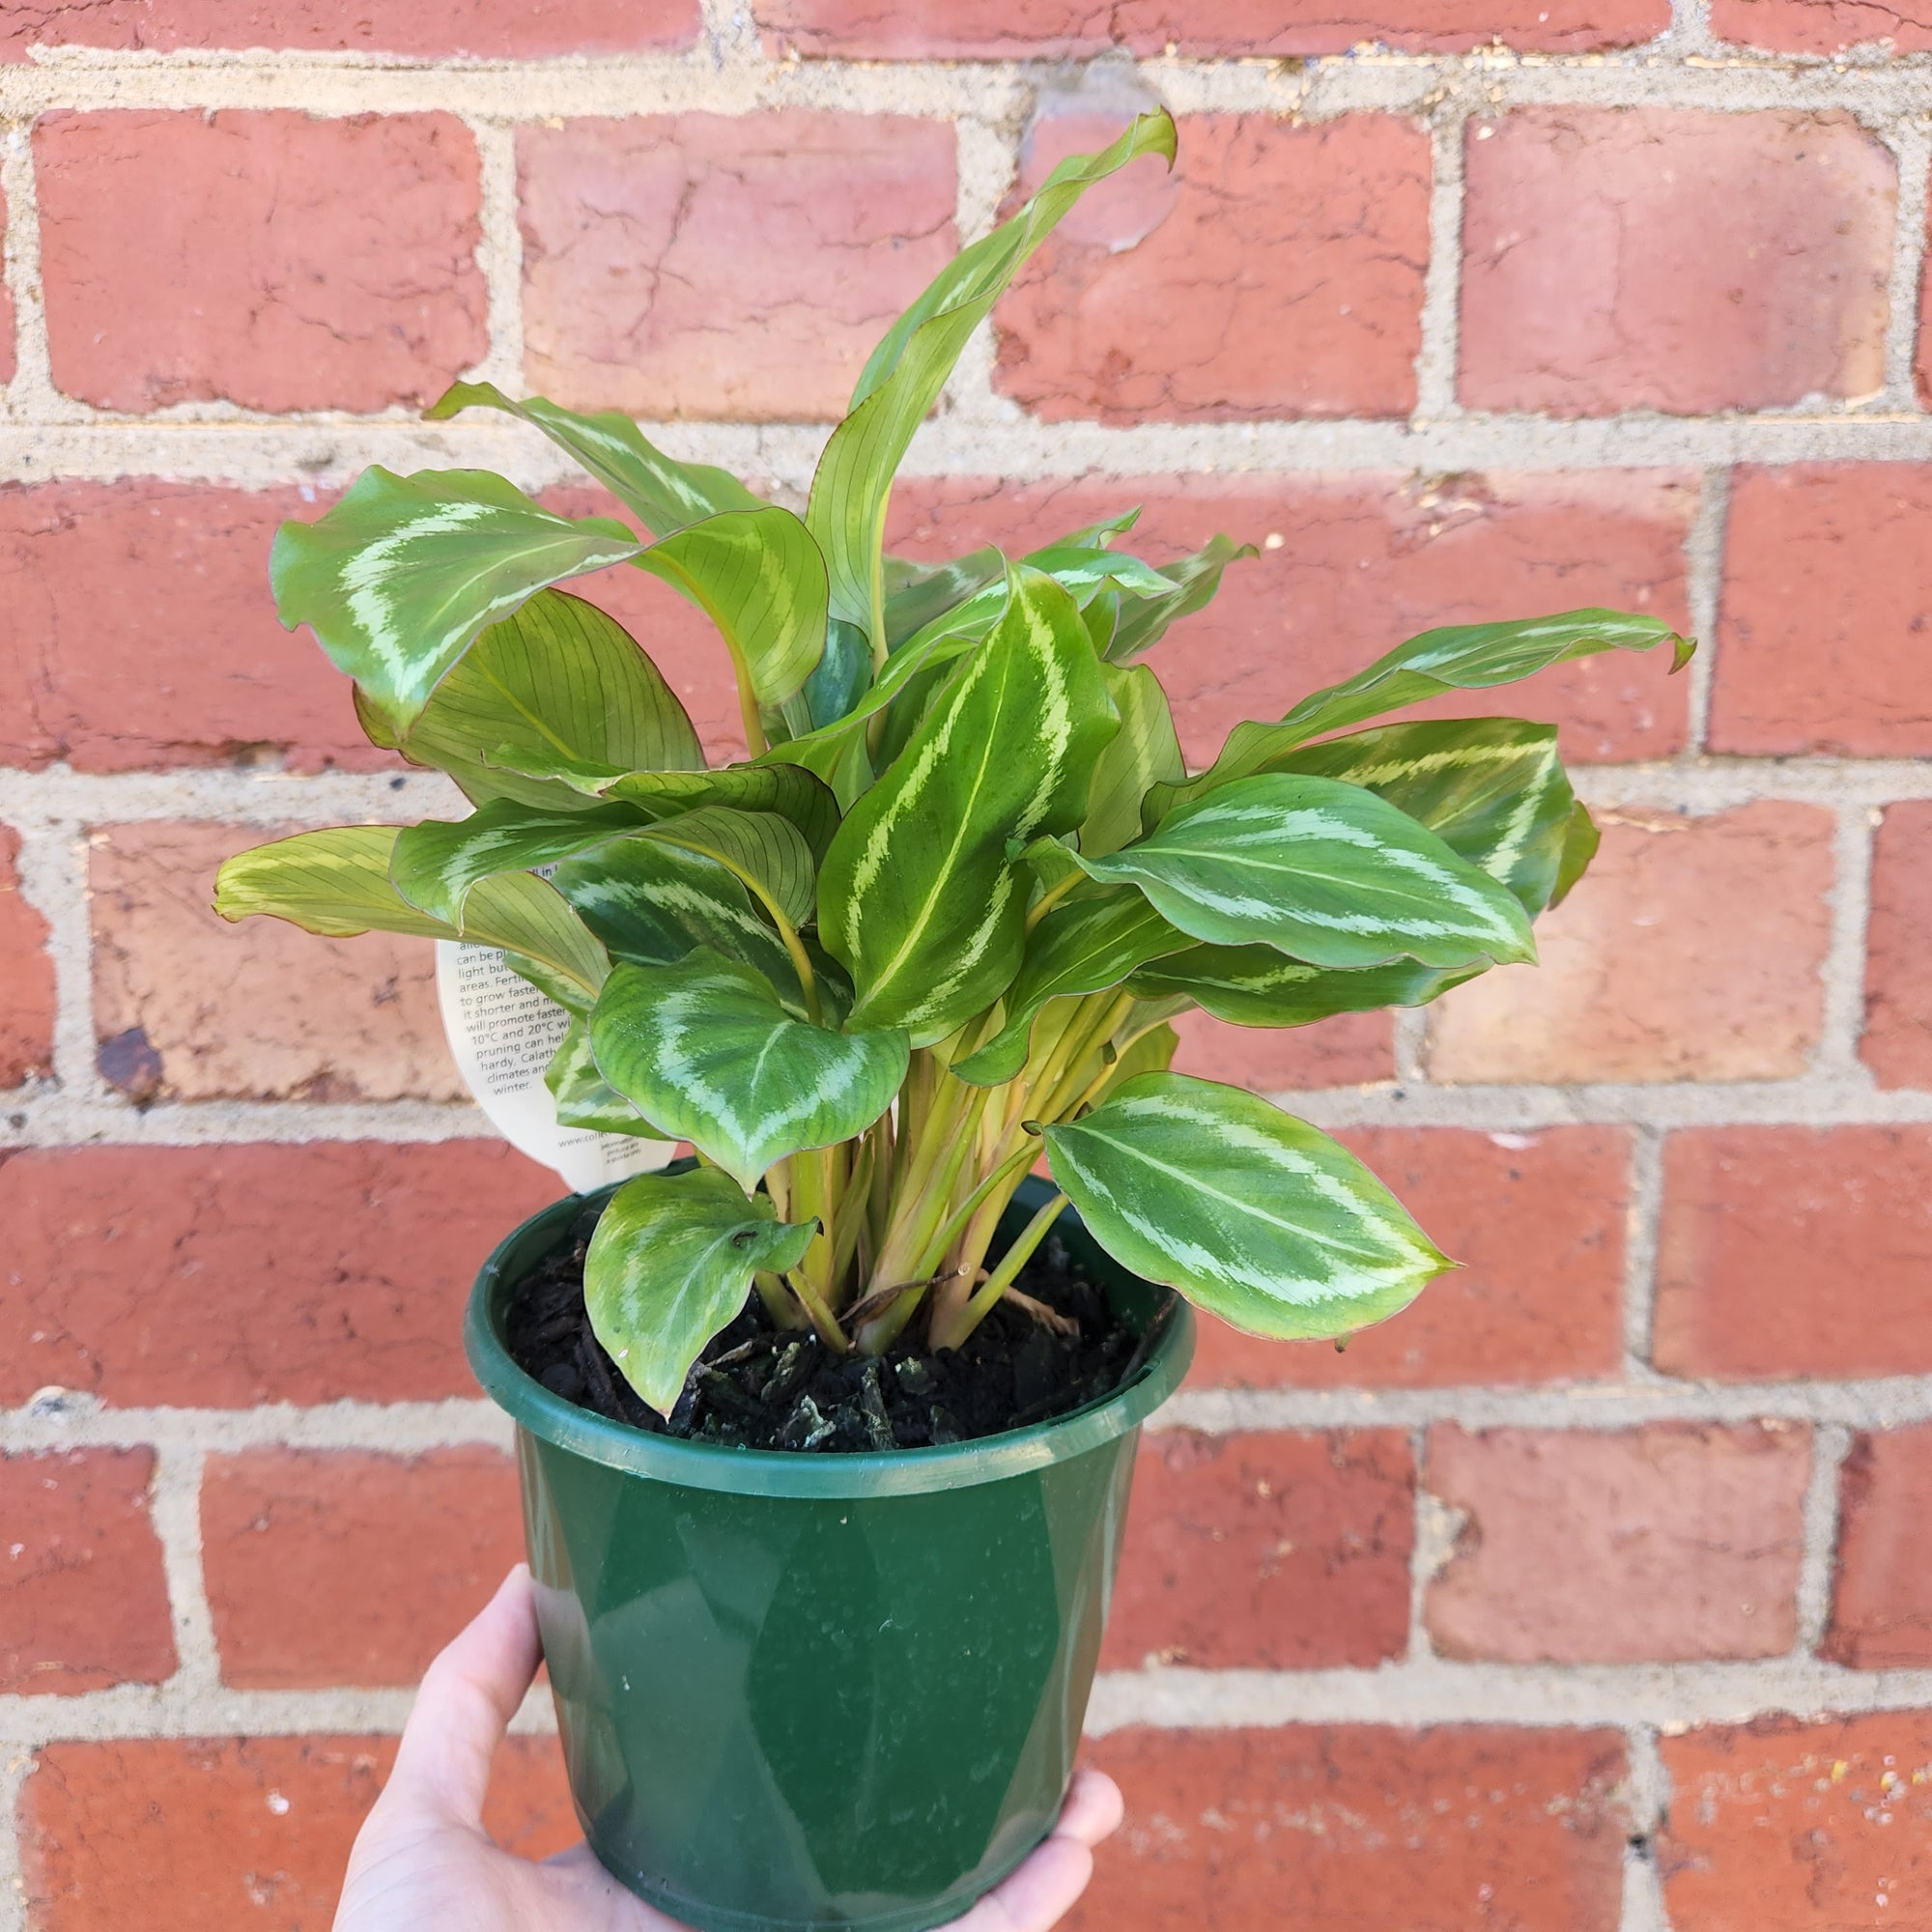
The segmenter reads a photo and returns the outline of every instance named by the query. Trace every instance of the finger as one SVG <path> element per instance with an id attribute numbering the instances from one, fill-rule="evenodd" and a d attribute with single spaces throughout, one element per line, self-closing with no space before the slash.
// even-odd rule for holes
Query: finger
<path id="1" fill-rule="evenodd" d="M 478 1829 L 495 1752 L 535 1672 L 541 1654 L 531 1583 L 526 1566 L 516 1566 L 479 1615 L 431 1662 L 403 1734 L 384 1803 L 423 1809 L 444 1821 Z"/>
<path id="2" fill-rule="evenodd" d="M 1103 1773 L 1088 1767 L 1077 1772 L 1052 1835 L 1069 1838 L 1093 1849 L 1121 1826 L 1124 1811 L 1123 1799 L 1116 1782 Z"/>
<path id="3" fill-rule="evenodd" d="M 1093 1874 L 1093 1854 L 1084 1843 L 1056 1833 L 1039 1846 L 1018 1868 L 943 1932 L 1048 1932 L 1080 1897 Z"/>

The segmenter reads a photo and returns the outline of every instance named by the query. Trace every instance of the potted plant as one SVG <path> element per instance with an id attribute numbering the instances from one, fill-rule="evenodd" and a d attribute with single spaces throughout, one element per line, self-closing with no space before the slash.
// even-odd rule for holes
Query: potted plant
<path id="1" fill-rule="evenodd" d="M 671 461 L 629 422 L 459 384 L 429 413 L 484 406 L 521 416 L 579 459 L 638 522 L 554 516 L 487 471 L 366 472 L 330 511 L 279 532 L 271 563 L 279 609 L 349 674 L 371 740 L 449 774 L 476 809 L 461 821 L 309 832 L 242 853 L 221 868 L 216 906 L 338 936 L 380 927 L 492 947 L 570 1015 L 546 1077 L 563 1123 L 690 1143 L 696 1158 L 553 1207 L 508 1236 L 479 1277 L 467 1334 L 478 1378 L 515 1418 L 544 1640 L 575 1797 L 593 1846 L 643 1896 L 702 1928 L 935 1925 L 999 1879 L 1048 1829 L 1069 1774 L 1103 1623 L 1139 1424 L 1185 1370 L 1194 1304 L 1261 1336 L 1333 1339 L 1400 1311 L 1447 1262 L 1367 1169 L 1326 1136 L 1247 1092 L 1168 1071 L 1180 1009 L 1270 1028 L 1428 1000 L 1494 964 L 1534 958 L 1530 921 L 1577 881 L 1598 840 L 1545 725 L 1506 719 L 1371 724 L 1394 710 L 1605 649 L 1691 648 L 1661 622 L 1601 611 L 1428 632 L 1269 723 L 1239 724 L 1208 770 L 1187 774 L 1161 685 L 1137 660 L 1249 553 L 1225 538 L 1158 570 L 1116 547 L 1133 512 L 1009 559 L 988 549 L 932 567 L 881 554 L 893 475 L 973 328 L 1081 191 L 1141 155 L 1174 156 L 1174 124 L 1152 114 L 1100 154 L 1065 160 L 1011 220 L 961 253 L 884 336 L 825 448 L 802 518 L 716 469 Z M 686 715 L 638 641 L 559 583 L 619 566 L 654 572 L 714 620 L 736 673 L 748 756 L 712 770 Z"/>

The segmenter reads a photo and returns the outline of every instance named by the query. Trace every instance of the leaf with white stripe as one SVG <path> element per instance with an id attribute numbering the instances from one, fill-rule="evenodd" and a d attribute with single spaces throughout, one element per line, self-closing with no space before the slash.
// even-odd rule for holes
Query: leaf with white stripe
<path id="1" fill-rule="evenodd" d="M 908 1041 L 900 1031 L 843 1034 L 794 1019 L 783 1010 L 771 985 L 755 972 L 706 948 L 670 966 L 645 967 L 623 963 L 613 968 L 589 1020 L 592 1053 L 605 1078 L 667 1138 L 687 1140 L 749 1189 L 780 1158 L 855 1137 L 873 1123 L 895 1097 L 908 1068 Z"/>
<path id="2" fill-rule="evenodd" d="M 1313 965 L 1360 968 L 1406 956 L 1438 968 L 1536 958 L 1528 919 L 1509 891 L 1461 857 L 1433 833 L 1370 791 L 1324 778 L 1280 773 L 1243 779 L 1171 813 L 1152 835 L 1109 856 L 1076 860 L 1093 878 L 1138 885 L 1167 920 L 1194 937 L 1217 945 L 1265 944 Z"/>
<path id="3" fill-rule="evenodd" d="M 545 1070 L 545 1083 L 552 1095 L 557 1122 L 564 1127 L 657 1138 L 656 1132 L 627 1100 L 609 1086 L 598 1069 L 590 1051 L 586 1017 L 574 1015 Z"/>
<path id="4" fill-rule="evenodd" d="M 822 941 L 851 973 L 857 996 L 848 1026 L 907 1028 L 920 1045 L 941 1039 L 1002 994 L 1020 965 L 1030 875 L 1009 854 L 1039 835 L 1069 831 L 1084 818 L 1094 762 L 1118 726 L 1118 717 L 1072 596 L 1049 578 L 1016 565 L 1006 613 L 982 648 L 963 663 L 933 700 L 903 752 L 847 814 L 819 872 L 818 922 Z"/>
<path id="5" fill-rule="evenodd" d="M 1144 666 L 1121 668 L 1109 666 L 1104 673 L 1122 720 L 1121 729 L 1102 753 L 1095 767 L 1087 818 L 1080 829 L 1079 848 L 1090 856 L 1104 856 L 1140 837 L 1142 805 L 1147 792 L 1155 782 L 1181 782 L 1185 769 L 1168 701 L 1155 675 Z"/>
<path id="6" fill-rule="evenodd" d="M 766 508 L 763 500 L 722 468 L 675 461 L 650 443 L 630 418 L 612 411 L 583 417 L 537 396 L 518 402 L 490 383 L 457 383 L 424 413 L 429 420 L 443 420 L 469 407 L 496 408 L 533 426 L 569 454 L 639 517 L 641 524 L 659 539 L 718 513 Z"/>
<path id="7" fill-rule="evenodd" d="M 654 824 L 641 835 L 717 860 L 765 895 L 795 927 L 810 921 L 814 908 L 815 868 L 810 848 L 792 822 L 772 812 L 742 810 L 707 806 Z"/>
<path id="8" fill-rule="evenodd" d="M 605 806 L 588 812 L 552 812 L 502 800 L 491 803 L 462 821 L 426 820 L 403 829 L 396 839 L 390 863 L 390 880 L 404 899 L 466 936 L 468 900 L 478 882 L 504 873 L 534 870 L 638 828 L 639 815 L 625 807 Z"/>
<path id="9" fill-rule="evenodd" d="M 1128 989 L 1143 998 L 1183 997 L 1223 1021 L 1256 1028 L 1288 1028 L 1310 1024 L 1338 1014 L 1427 1004 L 1485 968 L 1441 969 L 1402 958 L 1380 966 L 1345 970 L 1310 966 L 1264 945 L 1229 946 L 1201 945 L 1161 957 L 1132 976 Z"/>
<path id="10" fill-rule="evenodd" d="M 1696 646 L 1661 620 L 1598 609 L 1586 609 L 1535 619 L 1437 629 L 1416 637 L 1349 678 L 1306 696 L 1278 724 L 1243 723 L 1235 726 L 1213 767 L 1181 786 L 1159 786 L 1150 798 L 1150 824 L 1179 804 L 1262 769 L 1273 759 L 1309 741 L 1378 715 L 1455 691 L 1487 689 L 1522 679 L 1551 666 L 1613 649 L 1644 652 L 1668 643 L 1673 673 L 1687 665 Z"/>
<path id="11" fill-rule="evenodd" d="M 646 1174 L 619 1187 L 599 1218 L 584 1261 L 584 1302 L 593 1332 L 642 1401 L 668 1416 L 681 1395 L 688 1374 L 707 1343 L 740 1312 L 759 1269 L 781 1273 L 800 1264 L 816 1231 L 812 1223 L 781 1223 L 768 1197 L 748 1195 L 725 1175 L 700 1168 L 675 1175 Z"/>
<path id="12" fill-rule="evenodd" d="M 1384 1185 L 1357 1159 L 1325 1135 L 1241 1089 L 1159 1071 L 1127 1081 L 1091 1114 L 1043 1129 L 1051 1169 L 1095 1240 L 1133 1273 L 1169 1286 L 1236 1328 L 1274 1339 L 1319 1339 L 1344 1335 L 1401 1311 L 1434 1275 L 1453 1265 L 1430 1241 Z"/>
<path id="13" fill-rule="evenodd" d="M 554 517 L 490 471 L 423 471 L 405 478 L 377 465 L 363 471 L 342 499 L 314 524 L 285 523 L 278 529 L 270 554 L 270 574 L 281 620 L 291 630 L 307 622 L 335 666 L 355 679 L 367 703 L 392 733 L 405 734 L 422 711 L 431 693 L 485 626 L 502 620 L 544 586 L 631 559 L 643 549 L 634 534 L 612 519 Z"/>

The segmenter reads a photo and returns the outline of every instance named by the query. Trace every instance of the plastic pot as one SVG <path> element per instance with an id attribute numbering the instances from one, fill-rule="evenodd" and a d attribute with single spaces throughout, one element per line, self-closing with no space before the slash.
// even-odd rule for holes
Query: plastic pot
<path id="1" fill-rule="evenodd" d="M 1194 1347 L 1190 1311 L 1174 1306 L 1135 1378 L 1103 1401 L 1050 1423 L 959 1445 L 873 1454 L 763 1453 L 654 1436 L 601 1418 L 552 1394 L 519 1369 L 503 1346 L 501 1321 L 512 1287 L 563 1240 L 583 1201 L 570 1197 L 526 1222 L 496 1250 L 479 1274 L 465 1321 L 468 1357 L 484 1389 L 512 1415 L 546 1659 L 575 1805 L 594 1852 L 627 1887 L 668 1914 L 706 1932 L 841 1927 L 914 1932 L 945 1923 L 1019 1863 L 1051 1829 L 1072 1769 L 1114 1578 L 1140 1424 L 1179 1384 Z M 1068 1209 L 1057 1231 L 1124 1316 L 1145 1324 L 1169 1299 L 1102 1254 Z M 1047 1197 L 1044 1182 L 1027 1182 L 1002 1231 L 1009 1237 Z"/>

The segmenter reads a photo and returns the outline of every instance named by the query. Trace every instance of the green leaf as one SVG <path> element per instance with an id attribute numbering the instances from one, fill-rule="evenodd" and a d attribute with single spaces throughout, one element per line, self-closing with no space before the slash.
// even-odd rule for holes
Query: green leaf
<path id="1" fill-rule="evenodd" d="M 698 949 L 674 966 L 615 966 L 590 1017 L 590 1037 L 595 1062 L 607 1080 L 668 1139 L 686 1139 L 749 1189 L 779 1158 L 855 1137 L 876 1121 L 897 1093 L 908 1065 L 908 1041 L 901 1032 L 845 1035 L 792 1019 L 759 974 L 708 949 Z"/>
<path id="2" fill-rule="evenodd" d="M 838 620 L 828 623 L 826 648 L 804 689 L 811 726 L 816 729 L 836 723 L 853 711 L 869 687 L 872 677 L 870 655 L 865 635 L 857 626 Z"/>
<path id="3" fill-rule="evenodd" d="M 1024 962 L 1006 995 L 1005 1022 L 1000 1032 L 971 1056 L 952 1065 L 953 1076 L 974 1084 L 994 1085 L 1015 1078 L 1027 1059 L 1034 1020 L 1049 1000 L 1099 991 L 1118 984 L 1149 961 L 1188 947 L 1188 938 L 1161 917 L 1139 892 L 1125 889 L 1053 906 L 1027 936 Z"/>
<path id="4" fill-rule="evenodd" d="M 963 664 L 931 704 L 904 752 L 849 811 L 820 869 L 818 902 L 820 938 L 851 973 L 857 995 L 848 1026 L 907 1028 L 923 1045 L 943 1037 L 1004 992 L 1021 961 L 1028 877 L 1008 854 L 1039 835 L 1071 830 L 1084 817 L 1094 760 L 1118 727 L 1118 719 L 1072 597 L 1050 578 L 1015 567 L 1008 611 L 982 649 Z"/>
<path id="5" fill-rule="evenodd" d="M 548 866 L 638 827 L 638 815 L 625 807 L 606 807 L 587 812 L 550 812 L 505 800 L 491 803 L 462 821 L 426 820 L 403 829 L 394 841 L 389 879 L 403 898 L 467 937 L 466 905 L 473 887 L 486 878 Z"/>
<path id="6" fill-rule="evenodd" d="M 722 468 L 674 461 L 651 444 L 631 419 L 615 412 L 581 416 L 538 397 L 515 402 L 490 383 L 457 383 L 424 413 L 430 420 L 443 420 L 469 407 L 497 409 L 533 425 L 571 456 L 625 504 L 655 536 L 663 538 L 703 519 L 725 512 L 756 510 L 766 503 Z"/>
<path id="7" fill-rule="evenodd" d="M 1390 725 L 1313 745 L 1272 760 L 1266 769 L 1326 777 L 1365 787 L 1429 828 L 1456 853 L 1509 888 L 1528 913 L 1540 912 L 1550 899 L 1575 800 L 1557 750 L 1557 727 L 1516 719 L 1484 719 Z"/>
<path id="8" fill-rule="evenodd" d="M 1447 1262 L 1373 1173 L 1330 1138 L 1243 1090 L 1162 1071 L 1129 1080 L 1092 1113 L 1043 1130 L 1053 1175 L 1098 1243 L 1135 1274 L 1169 1286 L 1239 1329 L 1280 1340 L 1341 1336 L 1399 1312 Z"/>
<path id="9" fill-rule="evenodd" d="M 775 813 L 704 807 L 652 826 L 639 836 L 660 840 L 719 861 L 763 892 L 795 926 L 808 923 L 814 913 L 815 869 L 810 846 L 794 824 Z"/>
<path id="10" fill-rule="evenodd" d="M 605 1082 L 590 1052 L 586 1017 L 574 1016 L 546 1068 L 545 1083 L 553 1096 L 557 1122 L 566 1127 L 655 1138 L 655 1132 L 633 1106 Z"/>
<path id="11" fill-rule="evenodd" d="M 867 363 L 856 387 L 851 412 L 832 433 L 814 475 L 806 518 L 828 564 L 832 615 L 866 629 L 877 663 L 886 651 L 881 544 L 891 484 L 914 434 L 939 395 L 965 343 L 1033 251 L 1089 186 L 1144 154 L 1160 153 L 1172 163 L 1176 139 L 1173 120 L 1163 111 L 1138 117 L 1122 137 L 1098 156 L 1067 157 L 1014 217 L 959 253 L 894 325 Z"/>
<path id="12" fill-rule="evenodd" d="M 321 936 L 346 937 L 376 929 L 496 947 L 546 968 L 552 979 L 537 981 L 555 997 L 575 988 L 574 1004 L 587 1004 L 601 988 L 610 965 L 602 948 L 556 891 L 530 873 L 518 872 L 486 881 L 471 894 L 464 932 L 412 907 L 398 895 L 388 875 L 398 830 L 384 826 L 356 826 L 304 833 L 253 848 L 226 861 L 217 874 L 214 910 L 232 923 L 255 914 L 280 918 Z"/>
<path id="13" fill-rule="evenodd" d="M 645 1174 L 623 1184 L 603 1210 L 585 1257 L 584 1298 L 592 1330 L 642 1400 L 661 1414 L 669 1414 L 702 1348 L 743 1308 L 756 1270 L 783 1272 L 800 1264 L 816 1232 L 813 1224 L 780 1223 L 769 1198 L 746 1195 L 726 1175 L 701 1168 L 676 1175 Z"/>
<path id="14" fill-rule="evenodd" d="M 1200 552 L 1161 567 L 1173 587 L 1165 592 L 1123 601 L 1105 654 L 1110 664 L 1128 665 L 1157 643 L 1173 624 L 1206 607 L 1218 590 L 1226 566 L 1235 561 L 1255 558 L 1261 554 L 1253 544 L 1238 544 L 1218 533 Z"/>
<path id="15" fill-rule="evenodd" d="M 1682 668 L 1696 647 L 1660 620 L 1593 608 L 1535 619 L 1438 629 L 1414 638 L 1346 680 L 1310 695 L 1276 724 L 1242 723 L 1234 728 L 1213 767 L 1179 787 L 1159 786 L 1150 800 L 1150 823 L 1178 805 L 1263 768 L 1271 760 L 1308 741 L 1379 714 L 1458 690 L 1486 689 L 1525 678 L 1552 665 L 1614 649 L 1644 651 L 1665 642 L 1672 646 L 1672 672 Z"/>
<path id="16" fill-rule="evenodd" d="M 1143 998 L 1182 997 L 1224 1021 L 1250 1027 L 1286 1028 L 1309 1024 L 1342 1013 L 1424 1005 L 1485 969 L 1439 969 L 1406 958 L 1369 968 L 1342 970 L 1311 966 L 1264 945 L 1203 946 L 1163 956 L 1133 976 L 1128 989 Z"/>
<path id="17" fill-rule="evenodd" d="M 271 549 L 270 573 L 282 623 L 290 630 L 307 622 L 337 668 L 355 679 L 370 706 L 394 733 L 406 732 L 423 709 L 431 692 L 485 626 L 505 617 L 546 585 L 635 557 L 642 548 L 632 532 L 608 518 L 571 520 L 547 513 L 504 480 L 486 470 L 423 471 L 404 478 L 377 465 L 365 470 L 339 502 L 313 524 L 283 523 Z"/>
<path id="18" fill-rule="evenodd" d="M 618 770 L 686 771 L 703 767 L 703 751 L 684 708 L 646 655 L 616 621 L 580 598 L 546 588 L 507 618 L 487 627 L 438 685 L 399 748 L 413 762 L 445 770 L 476 805 L 500 797 L 554 810 L 584 810 L 582 797 L 568 787 L 522 776 L 524 759 L 574 760 Z"/>
<path id="19" fill-rule="evenodd" d="M 1552 907 L 1562 902 L 1592 862 L 1601 844 L 1601 833 L 1590 813 L 1580 801 L 1573 802 L 1570 818 L 1566 826 L 1555 884 L 1547 903 Z"/>
<path id="20" fill-rule="evenodd" d="M 711 616 L 729 651 L 743 690 L 750 689 L 759 705 L 777 708 L 802 689 L 820 660 L 827 634 L 826 566 L 807 526 L 787 509 L 771 507 L 724 513 L 681 529 L 634 556 L 636 565 L 670 583 Z"/>
<path id="21" fill-rule="evenodd" d="M 1111 1075 L 1096 1096 L 1095 1104 L 1102 1102 L 1129 1081 L 1147 1073 L 1166 1071 L 1179 1045 L 1179 1037 L 1173 1026 L 1164 1022 L 1158 1022 L 1145 1028 L 1136 1025 L 1131 1028 L 1136 1037 L 1118 1057 Z"/>
<path id="22" fill-rule="evenodd" d="M 1108 668 L 1104 673 L 1121 719 L 1121 728 L 1096 762 L 1086 820 L 1080 829 L 1079 849 L 1090 856 L 1105 856 L 1141 836 L 1141 804 L 1151 786 L 1158 782 L 1179 783 L 1184 779 L 1185 768 L 1167 698 L 1154 674 L 1145 667 Z"/>
<path id="23" fill-rule="evenodd" d="M 1486 957 L 1501 962 L 1536 957 L 1527 917 L 1508 891 L 1453 852 L 1439 838 L 1371 792 L 1328 779 L 1282 773 L 1245 778 L 1171 813 L 1149 838 L 1103 858 L 1076 857 L 1083 869 L 1097 880 L 1138 884 L 1165 918 L 1196 938 L 1219 945 L 1265 944 L 1314 965 L 1359 968 L 1406 955 L 1431 966 L 1461 967 Z"/>

